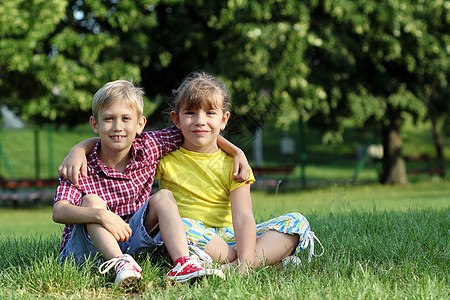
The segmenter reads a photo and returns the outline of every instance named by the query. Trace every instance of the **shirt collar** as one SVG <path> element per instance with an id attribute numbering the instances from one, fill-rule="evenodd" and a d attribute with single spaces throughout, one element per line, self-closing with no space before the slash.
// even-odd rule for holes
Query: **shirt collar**
<path id="1" fill-rule="evenodd" d="M 125 174 L 118 171 L 113 168 L 105 166 L 100 159 L 99 152 L 101 148 L 101 141 L 98 141 L 88 156 L 88 166 L 96 173 L 103 173 L 109 177 L 118 178 L 127 178 L 126 173 L 133 161 L 141 161 L 145 160 L 144 147 L 135 141 L 134 140 L 133 144 L 131 148 L 132 153 L 132 157 L 128 163 L 126 169 Z"/>

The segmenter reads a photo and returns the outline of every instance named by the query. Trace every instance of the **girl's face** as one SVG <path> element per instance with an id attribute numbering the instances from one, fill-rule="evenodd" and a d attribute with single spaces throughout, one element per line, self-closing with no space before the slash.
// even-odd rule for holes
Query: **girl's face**
<path id="1" fill-rule="evenodd" d="M 220 108 L 210 107 L 204 104 L 201 107 L 193 109 L 189 109 L 184 106 L 181 107 L 179 112 L 171 111 L 171 117 L 175 125 L 182 131 L 184 138 L 183 148 L 191 151 L 203 153 L 213 153 L 218 151 L 217 138 L 221 130 L 224 130 L 230 115 L 230 112 L 225 112 Z"/>

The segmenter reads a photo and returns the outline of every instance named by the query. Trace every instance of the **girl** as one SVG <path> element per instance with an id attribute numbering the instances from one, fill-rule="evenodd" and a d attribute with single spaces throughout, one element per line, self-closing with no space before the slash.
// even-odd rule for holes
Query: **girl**
<path id="1" fill-rule="evenodd" d="M 311 243 L 310 258 L 314 253 L 313 244 L 315 236 L 309 229 L 308 221 L 299 213 L 290 213 L 256 225 L 253 214 L 250 190 L 250 184 L 256 180 L 251 172 L 248 180 L 240 183 L 232 180 L 233 160 L 216 145 L 220 131 L 224 130 L 230 115 L 228 108 L 230 99 L 225 85 L 210 75 L 202 73 L 193 73 L 184 80 L 178 89 L 174 91 L 174 109 L 170 115 L 174 123 L 184 134 L 184 142 L 180 148 L 163 157 L 159 165 L 156 177 L 160 179 L 160 188 L 167 189 L 173 193 L 186 230 L 188 242 L 202 249 L 216 261 L 237 269 L 240 273 L 247 273 L 249 268 L 256 267 L 265 262 L 272 264 L 284 260 L 298 262 L 298 257 L 289 255 L 296 254 Z"/>

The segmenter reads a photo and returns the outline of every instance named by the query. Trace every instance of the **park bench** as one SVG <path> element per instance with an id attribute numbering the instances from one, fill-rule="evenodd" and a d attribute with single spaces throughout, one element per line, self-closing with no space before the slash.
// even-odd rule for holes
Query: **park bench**
<path id="1" fill-rule="evenodd" d="M 425 162 L 427 167 L 407 169 L 407 174 L 410 175 L 414 175 L 427 174 L 431 175 L 436 174 L 442 177 L 442 178 L 445 177 L 446 172 L 445 167 L 441 164 L 436 164 L 428 155 L 425 154 L 421 155 L 413 155 L 405 157 L 404 158 L 406 162 Z"/>
<path id="2" fill-rule="evenodd" d="M 52 199 L 54 194 L 54 190 L 44 189 L 47 188 L 56 187 L 58 183 L 57 179 L 7 179 L 0 177 L 0 203 L 11 203 L 16 206 L 20 201 L 29 201 L 37 203 L 46 200 Z"/>
<path id="3" fill-rule="evenodd" d="M 259 189 L 273 189 L 273 188 L 277 189 L 285 180 L 287 176 L 293 173 L 295 166 L 288 165 L 290 166 L 280 166 L 260 167 L 258 166 L 252 167 L 252 170 L 256 179 L 256 181 L 253 185 L 254 188 Z M 265 176 L 270 174 L 270 177 Z M 277 174 L 279 176 L 273 176 Z"/>
<path id="4" fill-rule="evenodd" d="M 294 172 L 295 166 L 275 166 L 273 167 L 252 167 L 253 172 L 255 176 L 267 174 L 282 174 L 286 176 Z"/>

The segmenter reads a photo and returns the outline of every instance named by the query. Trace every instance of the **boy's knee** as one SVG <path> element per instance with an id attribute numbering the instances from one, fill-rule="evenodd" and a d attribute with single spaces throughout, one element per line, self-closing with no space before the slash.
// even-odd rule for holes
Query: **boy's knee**
<path id="1" fill-rule="evenodd" d="M 106 210 L 106 204 L 104 200 L 97 195 L 95 194 L 89 194 L 84 196 L 81 206 L 85 207 L 100 208 L 105 208 Z"/>

